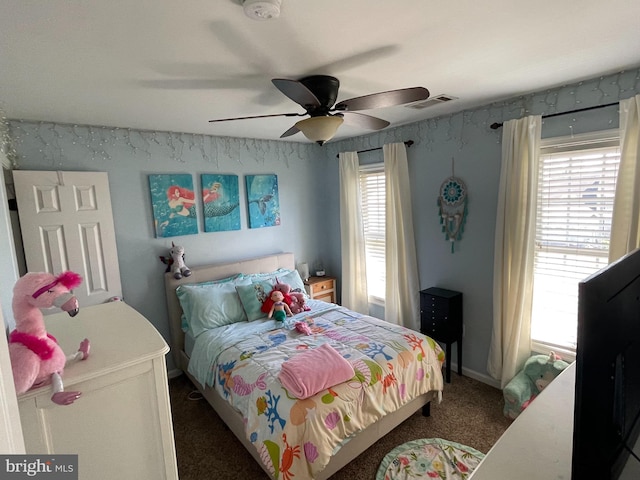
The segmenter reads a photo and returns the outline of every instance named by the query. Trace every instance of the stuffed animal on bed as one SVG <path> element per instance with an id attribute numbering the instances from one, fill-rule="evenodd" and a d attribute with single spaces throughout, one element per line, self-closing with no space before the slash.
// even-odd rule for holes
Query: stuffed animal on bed
<path id="1" fill-rule="evenodd" d="M 273 317 L 276 321 L 281 322 L 285 320 L 287 316 L 292 316 L 292 313 L 288 305 L 284 301 L 284 296 L 281 292 L 277 290 L 273 290 L 270 295 L 272 303 L 268 316 L 269 320 Z"/>
<path id="2" fill-rule="evenodd" d="M 74 317 L 79 311 L 77 298 L 71 294 L 70 290 L 78 286 L 82 280 L 76 272 L 65 272 L 57 276 L 45 272 L 41 273 L 28 273 L 19 279 L 14 286 L 12 307 L 17 328 L 9 334 L 9 350 L 16 393 L 21 394 L 33 387 L 37 387 L 50 380 L 53 385 L 53 393 L 51 400 L 58 405 L 69 405 L 79 398 L 82 393 L 75 391 L 64 391 L 62 380 L 63 369 L 69 361 L 88 359 L 90 347 L 88 338 L 82 341 L 77 352 L 67 357 L 57 343 L 56 339 L 46 331 L 41 308 L 57 307 Z"/>
<path id="3" fill-rule="evenodd" d="M 273 291 L 280 291 L 283 295 L 283 301 L 287 304 L 294 315 L 303 311 L 309 311 L 310 307 L 306 303 L 305 296 L 300 292 L 292 291 L 290 285 L 280 282 L 276 277 L 276 282 L 268 297 L 263 302 L 261 309 L 262 312 L 268 314 L 272 305 L 272 301 L 270 297 Z"/>
<path id="4" fill-rule="evenodd" d="M 535 398 L 553 379 L 570 365 L 553 352 L 548 355 L 534 355 L 526 361 L 523 368 L 505 387 L 503 391 L 504 401 L 505 399 L 504 415 L 511 419 L 515 419 Z"/>
<path id="5" fill-rule="evenodd" d="M 285 298 L 285 300 L 289 306 L 293 314 L 299 313 L 303 311 L 309 311 L 310 309 L 306 304 L 306 300 L 303 293 L 292 290 L 290 284 L 282 283 L 276 276 L 276 282 L 274 286 L 274 290 L 278 290 L 282 292 Z"/>

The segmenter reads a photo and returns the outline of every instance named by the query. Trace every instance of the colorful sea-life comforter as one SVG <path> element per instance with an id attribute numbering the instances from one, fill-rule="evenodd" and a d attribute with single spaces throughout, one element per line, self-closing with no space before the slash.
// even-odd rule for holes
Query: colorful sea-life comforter
<path id="1" fill-rule="evenodd" d="M 203 385 L 211 386 L 237 410 L 242 413 L 247 437 L 258 451 L 263 463 L 274 479 L 313 478 L 326 467 L 331 457 L 348 438 L 420 395 L 432 391 L 442 391 L 443 381 L 441 370 L 445 355 L 438 344 L 430 338 L 412 330 L 351 311 L 339 306 L 311 300 L 312 311 L 299 314 L 278 325 L 272 319 L 237 323 L 206 331 L 197 337 L 189 365 L 189 372 Z M 297 399 L 287 392 L 278 379 L 278 373 L 283 362 L 303 351 L 317 347 L 327 342 L 352 364 L 356 376 L 348 381 L 326 389 L 304 400 Z M 301 320 L 308 321 L 312 334 L 308 335 L 296 331 L 294 323 Z"/>

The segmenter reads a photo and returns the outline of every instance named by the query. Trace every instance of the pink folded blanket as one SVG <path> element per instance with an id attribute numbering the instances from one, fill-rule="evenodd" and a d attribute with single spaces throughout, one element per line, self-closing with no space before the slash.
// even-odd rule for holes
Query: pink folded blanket
<path id="1" fill-rule="evenodd" d="M 290 394 L 300 399 L 308 398 L 325 389 L 346 381 L 354 377 L 355 373 L 350 363 L 346 360 L 332 347 L 328 344 L 323 344 L 318 347 L 298 354 L 283 363 L 279 375 L 280 381 Z"/>

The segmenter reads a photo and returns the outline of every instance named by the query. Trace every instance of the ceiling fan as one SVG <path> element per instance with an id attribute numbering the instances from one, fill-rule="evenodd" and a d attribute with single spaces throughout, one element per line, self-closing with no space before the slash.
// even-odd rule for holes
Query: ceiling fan
<path id="1" fill-rule="evenodd" d="M 304 116 L 310 116 L 298 122 L 279 137 L 284 138 L 301 132 L 310 140 L 322 145 L 334 136 L 338 128 L 343 122 L 363 128 L 374 130 L 381 130 L 391 123 L 380 118 L 360 113 L 359 111 L 400 105 L 427 99 L 430 91 L 422 87 L 416 87 L 386 91 L 344 100 L 336 104 L 340 83 L 338 79 L 332 76 L 324 75 L 311 75 L 298 80 L 276 78 L 271 81 L 282 93 L 305 109 L 306 113 L 284 113 L 209 120 L 215 122 L 260 118 L 285 116 L 289 117 Z"/>

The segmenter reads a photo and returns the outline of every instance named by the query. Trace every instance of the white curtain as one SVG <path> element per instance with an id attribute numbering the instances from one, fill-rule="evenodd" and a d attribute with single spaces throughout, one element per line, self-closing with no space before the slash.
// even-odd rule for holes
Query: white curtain
<path id="1" fill-rule="evenodd" d="M 341 301 L 343 306 L 352 310 L 365 314 L 369 314 L 366 272 L 366 264 L 364 234 L 362 216 L 359 171 L 359 160 L 356 152 L 344 152 L 339 154 L 340 190 L 340 214 L 342 265 L 342 290 Z"/>
<path id="2" fill-rule="evenodd" d="M 493 316 L 493 327 L 487 369 L 491 376 L 500 381 L 502 388 L 515 376 L 531 353 L 531 308 L 532 302 L 538 172 L 541 131 L 541 116 L 534 116 L 505 122 L 503 126 L 502 159 L 496 225 L 494 253 Z"/>
<path id="3" fill-rule="evenodd" d="M 386 204 L 385 215 L 386 219 L 385 236 L 386 281 L 385 302 L 385 319 L 390 322 L 403 325 L 414 330 L 419 330 L 419 285 L 411 203 L 409 176 L 405 143 L 394 143 L 383 146 L 385 174 Z"/>
<path id="4" fill-rule="evenodd" d="M 620 163 L 616 184 L 609 253 L 609 262 L 613 262 L 632 250 L 640 247 L 640 107 L 640 94 L 634 97 L 620 101 L 619 123 L 621 152 Z"/>

